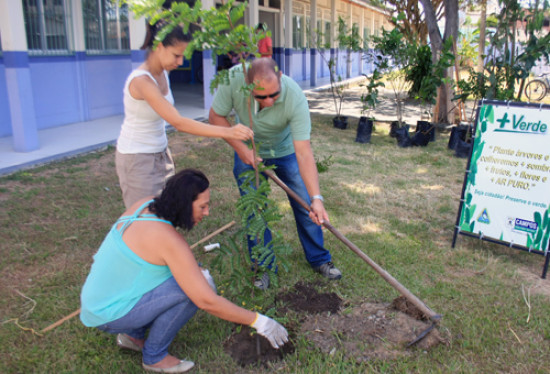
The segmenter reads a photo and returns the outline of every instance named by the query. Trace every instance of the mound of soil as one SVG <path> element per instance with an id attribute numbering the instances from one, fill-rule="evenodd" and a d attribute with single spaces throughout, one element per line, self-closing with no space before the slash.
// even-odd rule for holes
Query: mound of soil
<path id="1" fill-rule="evenodd" d="M 241 330 L 231 335 L 224 345 L 225 351 L 237 362 L 244 367 L 250 364 L 257 364 L 266 367 L 268 362 L 280 360 L 287 354 L 294 353 L 295 348 L 292 342 L 294 334 L 291 326 L 286 326 L 289 332 L 290 340 L 284 346 L 277 350 L 272 348 L 268 340 L 257 334 L 253 333 L 253 329 L 247 326 L 243 326 Z M 279 310 L 280 315 L 287 315 L 289 309 L 295 312 L 307 312 L 312 314 L 316 314 L 326 312 L 336 313 L 340 308 L 341 300 L 335 293 L 329 293 L 321 294 L 316 291 L 315 285 L 298 282 L 294 287 L 294 291 L 290 291 L 286 293 L 282 293 L 276 296 L 276 301 L 280 301 L 283 305 Z"/>
<path id="2" fill-rule="evenodd" d="M 318 293 L 315 288 L 317 284 L 310 284 L 299 282 L 294 285 L 294 291 L 290 291 L 277 296 L 276 301 L 280 301 L 283 305 L 281 310 L 286 312 L 288 308 L 296 312 L 305 312 L 315 314 L 326 312 L 329 312 L 333 314 L 338 312 L 340 308 L 342 300 L 334 293 Z"/>
<path id="3" fill-rule="evenodd" d="M 301 327 L 300 334 L 304 335 L 314 346 L 327 354 L 333 354 L 338 351 L 342 352 L 345 357 L 361 362 L 376 359 L 387 360 L 409 355 L 414 352 L 406 346 L 416 339 L 421 333 L 430 328 L 431 324 L 417 319 L 395 309 L 389 304 L 365 303 L 347 310 L 344 315 L 323 315 L 307 316 Z M 438 330 L 434 328 L 422 339 L 418 341 L 415 345 L 422 349 L 427 350 L 443 342 Z"/>
<path id="4" fill-rule="evenodd" d="M 345 357 L 361 362 L 376 359 L 393 359 L 410 354 L 414 351 L 407 346 L 424 332 L 430 331 L 414 345 L 425 350 L 444 342 L 436 328 L 429 330 L 432 324 L 421 320 L 425 317 L 415 306 L 402 297 L 397 298 L 390 304 L 364 303 L 358 306 L 346 309 L 344 314 L 339 313 L 342 300 L 334 293 L 317 293 L 316 284 L 298 282 L 291 291 L 277 295 L 276 301 L 283 304 L 278 310 L 280 314 L 287 315 L 294 312 L 300 322 L 299 332 L 293 331 L 292 326 L 286 326 L 290 336 L 300 335 L 305 337 L 311 342 L 312 347 L 332 356 L 336 351 L 341 351 Z M 295 349 L 291 341 L 278 350 L 273 349 L 266 339 L 251 332 L 251 328 L 243 327 L 240 331 L 232 335 L 225 343 L 225 350 L 236 361 L 244 367 L 250 364 L 256 364 L 267 366 L 268 362 L 283 359 L 285 355 L 293 353 Z"/>
<path id="5" fill-rule="evenodd" d="M 403 296 L 400 296 L 392 301 L 391 307 L 412 317 L 419 320 L 426 320 L 426 318 L 422 312 L 413 304 L 409 301 Z"/>
<path id="6" fill-rule="evenodd" d="M 286 355 L 294 352 L 294 346 L 291 341 L 287 342 L 284 346 L 279 349 L 273 348 L 267 339 L 255 333 L 254 329 L 247 326 L 242 326 L 241 330 L 231 335 L 224 345 L 224 350 L 238 363 L 243 367 L 251 364 L 255 364 L 266 367 L 268 362 L 280 360 Z"/>

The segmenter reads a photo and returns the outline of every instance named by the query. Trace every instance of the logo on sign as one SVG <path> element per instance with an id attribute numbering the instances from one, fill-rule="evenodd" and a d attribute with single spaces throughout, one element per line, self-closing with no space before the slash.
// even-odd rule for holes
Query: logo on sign
<path id="1" fill-rule="evenodd" d="M 487 209 L 484 209 L 479 216 L 477 220 L 478 222 L 486 224 L 490 224 L 490 220 L 487 211 Z"/>
<path id="2" fill-rule="evenodd" d="M 514 223 L 513 229 L 515 230 L 533 234 L 537 232 L 538 226 L 537 222 L 535 222 L 518 218 L 515 218 Z"/>
<path id="3" fill-rule="evenodd" d="M 530 121 L 526 119 L 524 115 L 519 115 L 513 114 L 509 119 L 508 113 L 504 113 L 503 117 L 495 121 L 499 123 L 499 128 L 494 131 L 507 132 L 527 133 L 538 134 L 545 134 L 548 130 L 548 125 L 540 120 L 536 121 Z"/>

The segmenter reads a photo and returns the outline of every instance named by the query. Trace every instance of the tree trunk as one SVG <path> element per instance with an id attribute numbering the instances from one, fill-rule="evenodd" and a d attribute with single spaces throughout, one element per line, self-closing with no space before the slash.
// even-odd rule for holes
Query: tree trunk
<path id="1" fill-rule="evenodd" d="M 444 4 L 445 8 L 445 30 L 443 39 L 446 40 L 452 37 L 453 39 L 453 43 L 458 40 L 458 0 L 445 0 Z M 442 93 L 441 102 L 438 115 L 438 122 L 450 123 L 454 123 L 455 111 L 453 109 L 454 104 L 451 100 L 454 96 L 451 83 L 445 83 L 440 91 Z M 451 67 L 446 70 L 446 77 L 453 79 L 453 69 L 455 68 Z"/>
<path id="2" fill-rule="evenodd" d="M 430 0 L 420 0 L 423 6 L 425 18 L 428 29 L 428 35 L 429 35 L 432 52 L 432 59 L 434 63 L 438 60 L 439 52 L 441 51 L 443 40 L 441 34 L 439 30 L 437 19 L 435 11 Z"/>
<path id="3" fill-rule="evenodd" d="M 442 49 L 443 41 L 452 36 L 456 42 L 458 33 L 458 0 L 444 0 L 445 20 L 445 28 L 444 37 L 442 37 L 438 26 L 436 13 L 430 0 L 420 0 L 424 8 L 424 12 L 429 34 L 432 52 L 432 59 L 434 63 L 438 61 L 440 53 Z M 452 123 L 454 115 L 450 109 L 452 105 L 451 99 L 453 96 L 451 84 L 443 84 L 439 92 L 437 103 L 438 112 L 434 114 L 434 121 L 448 123 Z M 452 77 L 452 67 L 445 72 L 445 77 Z"/>
<path id="4" fill-rule="evenodd" d="M 485 52 L 486 30 L 486 16 L 487 0 L 483 0 L 481 3 L 481 9 L 479 29 L 480 31 L 479 38 L 478 59 L 477 72 L 484 74 L 484 58 Z"/>

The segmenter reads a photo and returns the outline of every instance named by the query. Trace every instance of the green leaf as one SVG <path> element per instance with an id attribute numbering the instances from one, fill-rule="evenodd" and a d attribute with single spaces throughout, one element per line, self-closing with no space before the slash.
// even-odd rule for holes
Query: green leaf
<path id="1" fill-rule="evenodd" d="M 534 219 L 536 223 L 537 223 L 539 227 L 542 226 L 542 217 L 540 212 L 536 211 L 534 214 Z"/>

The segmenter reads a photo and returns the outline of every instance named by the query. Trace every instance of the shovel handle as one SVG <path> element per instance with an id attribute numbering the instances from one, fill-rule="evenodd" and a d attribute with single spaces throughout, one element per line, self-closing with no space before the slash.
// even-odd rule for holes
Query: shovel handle
<path id="1" fill-rule="evenodd" d="M 430 309 L 418 298 L 413 294 L 385 270 L 371 259 L 354 244 L 329 223 L 326 221 L 322 225 L 325 227 L 362 259 L 368 264 L 392 286 L 414 305 L 427 317 L 434 322 L 440 320 L 441 316 Z M 263 172 L 269 177 L 297 202 L 309 212 L 312 211 L 311 207 L 298 195 L 276 176 L 272 170 L 267 170 Z"/>

